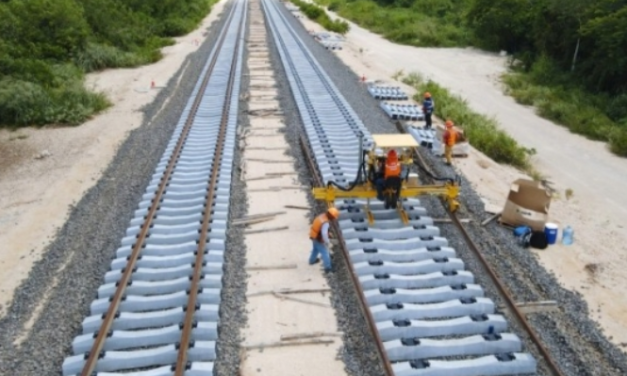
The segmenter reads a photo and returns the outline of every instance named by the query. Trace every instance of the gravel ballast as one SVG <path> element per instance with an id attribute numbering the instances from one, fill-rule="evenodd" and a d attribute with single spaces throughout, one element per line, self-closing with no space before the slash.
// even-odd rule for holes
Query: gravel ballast
<path id="1" fill-rule="evenodd" d="M 589 318 L 587 305 L 580 295 L 562 288 L 554 275 L 543 268 L 531 251 L 518 247 L 509 231 L 493 223 L 483 227 L 476 225 L 485 219 L 484 205 L 466 178 L 462 176 L 461 209 L 459 217 L 471 219 L 471 223 L 466 225 L 471 237 L 516 301 L 554 300 L 558 302 L 560 312 L 527 315 L 528 320 L 566 375 L 627 375 L 627 357 L 619 348 L 609 342 L 597 324 Z M 371 97 L 357 75 L 332 52 L 327 50 L 312 38 L 297 19 L 287 9 L 283 10 L 289 21 L 337 87 L 367 127 L 374 133 L 397 133 L 396 127 L 378 107 L 378 102 Z M 364 353 L 352 353 L 358 348 L 351 348 L 351 335 L 363 341 L 370 341 L 371 336 L 367 331 L 355 299 L 345 299 L 350 294 L 355 295 L 343 264 L 333 279 L 332 286 L 341 285 L 336 295 L 342 297 L 342 305 L 349 307 L 345 310 L 335 305 L 342 330 L 348 330 L 344 358 L 352 374 L 379 374 L 371 368 L 361 369 L 352 363 L 356 361 L 378 361 L 372 354 L 363 359 Z M 504 303 L 476 256 L 467 246 L 458 230 L 451 225 L 440 225 L 444 236 L 448 239 L 490 297 L 500 306 Z M 292 149 L 299 161 L 299 171 L 305 171 L 301 179 L 308 183 L 310 179 L 297 143 L 301 120 L 291 111 L 285 111 L 294 118 L 290 123 Z M 421 150 L 428 163 L 439 175 L 451 175 L 455 172 L 427 150 Z M 446 217 L 442 207 L 436 199 L 422 198 L 423 202 L 433 217 Z M 507 311 L 505 312 L 514 331 L 525 339 L 526 349 L 538 357 L 538 353 L 525 334 Z M 281 97 L 288 109 L 295 109 L 291 96 Z M 273 59 L 276 69 L 285 75 L 273 47 Z M 359 351 L 374 351 L 374 348 L 361 343 Z M 541 362 L 538 374 L 549 374 Z M 289 85 L 285 81 L 282 86 L 289 93 Z M 334 262 L 339 265 L 340 257 L 334 257 Z"/>
<path id="2" fill-rule="evenodd" d="M 93 300 L 131 218 L 196 83 L 199 75 L 227 17 L 220 17 L 210 28 L 206 39 L 196 52 L 190 55 L 153 102 L 144 108 L 144 120 L 141 126 L 132 132 L 120 147 L 115 157 L 104 172 L 102 177 L 72 209 L 66 223 L 57 233 L 54 241 L 47 247 L 41 260 L 35 263 L 30 273 L 18 288 L 5 316 L 0 321 L 0 375 L 36 376 L 59 375 L 64 358 L 69 355 L 73 338 L 80 333 L 82 320 L 89 314 L 89 305 Z M 29 332 L 23 329 L 39 305 L 40 314 L 34 321 Z M 222 350 L 220 355 L 226 364 L 233 361 L 231 352 Z M 224 309 L 229 310 L 231 295 L 227 294 L 227 299 L 223 300 Z M 228 14 L 232 6 L 229 2 L 224 8 L 223 15 Z M 226 369 L 225 374 L 232 374 L 227 366 L 218 364 L 218 368 Z M 233 286 L 230 282 L 231 277 L 225 273 L 226 286 Z M 16 340 L 26 334 L 24 340 L 18 345 Z M 169 98 L 163 110 L 159 111 Z"/>

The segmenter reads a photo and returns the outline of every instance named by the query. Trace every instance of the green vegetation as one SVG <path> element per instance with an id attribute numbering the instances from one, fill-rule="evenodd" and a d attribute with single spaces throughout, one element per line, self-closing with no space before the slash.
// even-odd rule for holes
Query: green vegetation
<path id="1" fill-rule="evenodd" d="M 104 94 L 91 92 L 84 87 L 84 73 L 93 71 L 119 67 L 132 67 L 156 61 L 161 59 L 160 48 L 173 43 L 171 37 L 185 33 L 193 29 L 209 11 L 214 0 L 162 0 L 157 2 L 148 0 L 2 0 L 0 6 L 0 126 L 13 127 L 53 123 L 74 125 L 79 124 L 110 105 Z"/>
<path id="2" fill-rule="evenodd" d="M 595 140 L 607 141 L 612 152 L 621 156 L 627 156 L 627 54 L 627 0 L 539 0 L 531 3 L 523 0 L 506 0 L 497 2 L 485 0 L 472 0 L 467 15 L 468 24 L 473 29 L 478 46 L 490 49 L 505 49 L 515 55 L 513 63 L 516 72 L 503 77 L 509 92 L 518 102 L 535 106 L 539 115 L 567 127 L 573 132 Z"/>
<path id="3" fill-rule="evenodd" d="M 492 51 L 506 50 L 512 57 L 516 73 L 506 76 L 504 81 L 509 87 L 509 91 L 519 102 L 535 106 L 539 115 L 563 125 L 575 132 L 596 140 L 608 141 L 611 152 L 627 157 L 627 53 L 627 0 L 395 0 L 315 0 L 338 14 L 395 42 L 417 46 L 436 46 L 440 47 L 472 45 Z"/>
<path id="4" fill-rule="evenodd" d="M 470 34 L 463 23 L 464 5 L 468 0 L 316 0 L 319 4 L 327 6 L 329 10 L 337 12 L 341 16 L 379 34 L 392 41 L 403 44 L 428 47 L 435 46 L 460 46 L 467 45 L 470 41 Z"/>
<path id="5" fill-rule="evenodd" d="M 291 0 L 308 18 L 324 27 L 326 30 L 338 33 L 344 35 L 349 31 L 349 25 L 344 21 L 335 20 L 331 20 L 326 12 L 321 8 L 313 4 L 309 3 L 299 0 Z"/>
<path id="6" fill-rule="evenodd" d="M 417 102 L 422 103 L 421 93 L 430 92 L 437 101 L 435 114 L 442 119 L 450 119 L 454 121 L 455 125 L 463 130 L 469 141 L 473 146 L 495 161 L 512 165 L 530 172 L 532 171 L 527 157 L 534 152 L 522 147 L 512 138 L 499 128 L 496 120 L 472 111 L 465 100 L 458 96 L 452 94 L 446 89 L 431 81 L 425 81 L 418 74 L 411 74 L 404 78 L 403 82 L 416 88 L 418 92 L 414 98 Z"/>
<path id="7" fill-rule="evenodd" d="M 627 109 L 627 93 L 614 97 L 602 94 L 593 95 L 566 81 L 562 83 L 555 82 L 561 75 L 565 80 L 568 75 L 555 71 L 549 84 L 543 84 L 544 80 L 537 77 L 550 69 L 542 68 L 540 62 L 533 64 L 533 69 L 529 72 L 517 72 L 504 75 L 503 79 L 508 88 L 507 93 L 515 98 L 518 103 L 534 106 L 539 115 L 556 123 L 566 126 L 574 133 L 581 134 L 590 139 L 608 142 L 611 151 L 620 156 L 627 156 L 627 118 L 624 113 Z M 615 118 L 623 119 L 615 122 L 608 114 L 614 114 Z"/>

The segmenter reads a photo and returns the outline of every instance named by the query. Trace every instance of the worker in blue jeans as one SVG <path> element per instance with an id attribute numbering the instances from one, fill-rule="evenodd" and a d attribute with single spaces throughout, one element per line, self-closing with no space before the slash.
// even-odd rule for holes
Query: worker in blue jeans
<path id="1" fill-rule="evenodd" d="M 310 266 L 319 262 L 318 255 L 320 255 L 323 261 L 324 269 L 325 273 L 332 272 L 332 268 L 330 256 L 328 249 L 330 247 L 329 234 L 328 230 L 329 230 L 330 221 L 336 220 L 339 216 L 339 212 L 335 207 L 331 207 L 324 213 L 315 218 L 310 229 L 309 237 L 312 241 L 313 246 L 309 261 Z"/>

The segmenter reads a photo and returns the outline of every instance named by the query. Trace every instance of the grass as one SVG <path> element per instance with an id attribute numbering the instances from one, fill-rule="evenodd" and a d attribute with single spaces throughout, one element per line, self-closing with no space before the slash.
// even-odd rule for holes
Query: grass
<path id="1" fill-rule="evenodd" d="M 381 35 L 387 39 L 402 44 L 427 47 L 442 47 L 465 46 L 471 42 L 471 36 L 461 20 L 463 9 L 459 6 L 450 6 L 446 4 L 435 5 L 439 9 L 435 9 L 433 3 L 425 4 L 425 0 L 417 0 L 410 6 L 383 6 L 372 0 L 316 0 L 316 2 L 343 17 L 352 21 L 365 28 Z M 428 10 L 432 14 L 427 14 L 424 10 Z"/>
<path id="2" fill-rule="evenodd" d="M 609 150 L 618 156 L 627 157 L 627 95 L 612 98 L 606 95 L 589 93 L 571 84 L 572 78 L 566 74 L 558 72 L 541 60 L 528 72 L 512 72 L 501 76 L 507 88 L 506 93 L 511 96 L 519 103 L 534 107 L 538 115 L 568 128 L 571 132 L 582 135 L 592 140 L 607 142 Z"/>
<path id="3" fill-rule="evenodd" d="M 290 0 L 310 19 L 315 22 L 319 24 L 327 30 L 333 32 L 344 35 L 349 31 L 350 27 L 347 22 L 343 21 L 335 20 L 331 20 L 325 10 L 316 5 L 299 0 Z"/>
<path id="4" fill-rule="evenodd" d="M 569 199 L 572 198 L 572 197 L 574 193 L 575 192 L 571 189 L 569 188 L 565 190 L 565 196 L 567 200 L 571 200 Z"/>
<path id="5" fill-rule="evenodd" d="M 488 156 L 496 162 L 508 164 L 526 171 L 535 179 L 541 179 L 541 175 L 532 167 L 529 161 L 529 156 L 534 151 L 525 148 L 518 144 L 515 140 L 500 129 L 496 120 L 472 111 L 465 100 L 458 96 L 452 94 L 446 89 L 431 81 L 425 81 L 420 75 L 410 74 L 404 78 L 403 82 L 417 89 L 418 93 L 413 98 L 420 103 L 422 101 L 421 93 L 429 91 L 436 100 L 435 114 L 442 119 L 451 119 L 459 128 L 463 129 L 471 145 Z"/>
<path id="6" fill-rule="evenodd" d="M 80 69 L 68 64 L 54 67 L 54 75 L 57 82 L 55 86 L 46 87 L 40 84 L 6 77 L 0 80 L 0 126 L 15 127 L 35 125 L 43 125 L 52 123 L 57 124 L 77 125 L 87 120 L 94 114 L 100 112 L 110 106 L 110 103 L 104 94 L 90 92 L 84 86 L 84 75 Z"/>

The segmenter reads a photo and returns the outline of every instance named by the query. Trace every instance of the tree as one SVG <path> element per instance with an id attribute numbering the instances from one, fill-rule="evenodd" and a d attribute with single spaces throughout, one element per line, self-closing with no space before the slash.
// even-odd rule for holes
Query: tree
<path id="1" fill-rule="evenodd" d="M 16 33 L 16 43 L 21 55 L 36 58 L 50 59 L 57 61 L 64 61 L 75 52 L 83 48 L 87 41 L 89 27 L 83 16 L 82 8 L 73 0 L 25 0 L 17 1 L 13 0 L 8 3 L 9 8 L 19 21 Z"/>

